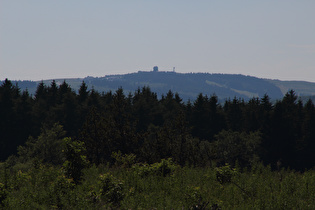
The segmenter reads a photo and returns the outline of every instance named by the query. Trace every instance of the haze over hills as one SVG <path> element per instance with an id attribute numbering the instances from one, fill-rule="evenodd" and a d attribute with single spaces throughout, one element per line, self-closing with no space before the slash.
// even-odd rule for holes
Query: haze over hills
<path id="1" fill-rule="evenodd" d="M 102 77 L 91 77 L 72 79 L 55 79 L 56 83 L 60 84 L 65 80 L 74 90 L 78 90 L 83 81 L 87 84 L 89 89 L 94 88 L 96 91 L 101 92 L 114 91 L 121 87 L 124 89 L 125 94 L 132 93 L 138 89 L 147 86 L 160 97 L 167 94 L 170 89 L 174 93 L 178 93 L 181 98 L 185 101 L 189 100 L 195 100 L 198 94 L 202 93 L 202 94 L 210 96 L 214 94 L 217 95 L 220 100 L 237 97 L 247 100 L 254 97 L 263 97 L 266 93 L 272 100 L 276 100 L 282 98 L 286 92 L 292 89 L 300 96 L 307 97 L 315 95 L 315 83 L 299 81 L 284 81 L 267 79 L 263 79 L 251 76 L 228 74 L 193 73 L 179 73 L 173 72 L 149 71 L 138 71 L 140 72 L 120 75 L 109 75 Z M 37 85 L 42 81 L 12 81 L 13 83 L 17 83 L 21 90 L 28 89 L 29 93 L 34 95 Z M 48 86 L 54 80 L 44 80 L 43 82 Z"/>

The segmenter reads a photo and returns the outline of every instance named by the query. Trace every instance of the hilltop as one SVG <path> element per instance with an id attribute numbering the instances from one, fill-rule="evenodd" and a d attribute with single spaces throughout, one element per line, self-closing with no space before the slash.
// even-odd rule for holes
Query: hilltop
<path id="1" fill-rule="evenodd" d="M 156 92 L 159 97 L 166 94 L 170 89 L 173 92 L 177 92 L 183 100 L 187 101 L 188 99 L 193 100 L 201 93 L 210 96 L 214 94 L 217 95 L 220 100 L 237 97 L 247 100 L 253 97 L 261 97 L 266 93 L 272 100 L 276 100 L 282 98 L 286 92 L 292 89 L 295 91 L 298 96 L 310 96 L 315 95 L 315 83 L 299 81 L 283 81 L 279 80 L 263 79 L 251 76 L 247 76 L 238 74 L 222 74 L 200 73 L 186 73 L 166 72 L 150 71 L 152 72 L 138 71 L 140 72 L 118 75 L 107 75 L 103 77 L 90 77 L 71 79 L 55 79 L 56 83 L 60 84 L 65 80 L 74 90 L 78 90 L 83 81 L 87 84 L 89 89 L 93 88 L 100 92 L 115 91 L 117 88 L 122 87 L 126 94 L 135 92 L 139 88 L 146 86 L 150 87 L 152 91 Z M 12 82 L 17 83 L 22 90 L 28 89 L 29 93 L 34 95 L 37 85 L 42 81 L 14 81 Z M 43 81 L 46 85 L 50 85 L 53 80 L 45 80 Z"/>

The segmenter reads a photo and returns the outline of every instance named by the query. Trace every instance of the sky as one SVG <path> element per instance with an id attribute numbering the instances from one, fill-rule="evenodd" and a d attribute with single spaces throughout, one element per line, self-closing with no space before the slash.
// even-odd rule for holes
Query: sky
<path id="1" fill-rule="evenodd" d="M 7 78 L 11 80 L 39 80 L 65 78 L 83 78 L 87 76 L 101 77 L 106 75 L 131 73 L 139 71 L 151 71 L 154 66 L 158 66 L 160 71 L 172 71 L 174 66 L 176 72 L 183 73 L 196 72 L 240 74 L 269 79 L 315 81 L 315 0 L 184 0 L 26 0 L 0 0 L 0 80 Z"/>

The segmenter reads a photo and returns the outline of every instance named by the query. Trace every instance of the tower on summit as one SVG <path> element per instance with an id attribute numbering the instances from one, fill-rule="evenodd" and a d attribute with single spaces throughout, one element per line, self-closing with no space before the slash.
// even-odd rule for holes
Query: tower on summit
<path id="1" fill-rule="evenodd" d="M 153 68 L 153 72 L 158 72 L 158 66 L 154 66 Z"/>

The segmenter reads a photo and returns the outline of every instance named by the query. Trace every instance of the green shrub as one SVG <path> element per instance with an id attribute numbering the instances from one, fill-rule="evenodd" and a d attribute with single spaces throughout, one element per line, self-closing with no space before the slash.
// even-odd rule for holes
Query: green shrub
<path id="1" fill-rule="evenodd" d="M 59 167 L 40 164 L 26 170 L 9 167 L 6 171 L 4 165 L 0 165 L 0 209 L 52 209 L 56 208 L 65 209 L 173 209 L 283 209 L 315 209 L 315 174 L 313 169 L 302 173 L 286 169 L 279 171 L 273 171 L 268 167 L 258 164 L 254 165 L 251 170 L 235 169 L 229 165 L 216 168 L 199 168 L 185 167 L 179 168 L 170 158 L 154 164 L 134 164 L 132 171 L 124 168 L 112 168 L 102 165 L 82 169 L 84 176 L 80 184 L 75 184 L 73 180 L 66 177 L 63 169 Z"/>
<path id="2" fill-rule="evenodd" d="M 209 202 L 204 201 L 201 191 L 200 187 L 187 187 L 185 195 L 185 199 L 188 209 L 206 209 L 207 205 L 208 207 Z"/>
<path id="3" fill-rule="evenodd" d="M 51 199 L 52 207 L 55 208 L 59 208 L 57 209 L 68 207 L 66 206 L 71 206 L 75 204 L 75 201 L 74 196 L 72 196 L 73 191 L 75 186 L 75 184 L 72 179 L 70 179 L 66 177 L 63 175 L 59 175 L 54 181 L 51 185 L 50 190 L 51 195 Z"/>
<path id="4" fill-rule="evenodd" d="M 236 169 L 231 168 L 231 166 L 227 164 L 225 166 L 219 167 L 216 168 L 216 175 L 217 181 L 221 184 L 230 183 L 232 181 L 232 177 L 236 175 L 237 173 Z"/>
<path id="5" fill-rule="evenodd" d="M 162 175 L 164 177 L 173 173 L 178 166 L 173 162 L 171 158 L 167 159 L 162 159 L 160 163 L 157 163 L 151 164 L 151 169 L 154 174 Z"/>
<path id="6" fill-rule="evenodd" d="M 2 183 L 0 183 L 0 206 L 4 206 L 4 201 L 6 198 L 8 193 L 6 189 L 5 190 L 5 185 Z"/>
<path id="7" fill-rule="evenodd" d="M 179 166 L 173 162 L 171 158 L 167 159 L 162 159 L 161 162 L 157 163 L 150 164 L 135 164 L 133 167 L 136 173 L 142 177 L 150 175 L 156 175 L 165 177 L 172 174 Z"/>
<path id="8" fill-rule="evenodd" d="M 46 126 L 48 125 L 43 126 L 42 130 L 40 135 L 35 139 L 31 137 L 25 142 L 25 145 L 20 145 L 18 148 L 18 154 L 20 162 L 24 163 L 31 160 L 36 159 L 42 161 L 40 162 L 56 165 L 60 165 L 64 162 L 64 157 L 62 153 L 63 148 L 63 144 L 62 140 L 66 132 L 64 131 L 62 126 L 56 123 L 52 127 Z"/>
<path id="9" fill-rule="evenodd" d="M 111 157 L 115 159 L 115 163 L 116 167 L 127 168 L 131 168 L 131 166 L 135 163 L 136 155 L 132 154 L 126 154 L 122 155 L 121 151 L 117 151 L 119 152 L 113 152 Z"/>
<path id="10" fill-rule="evenodd" d="M 238 132 L 230 130 L 226 131 L 227 130 L 223 130 L 215 136 L 216 141 L 213 142 L 214 150 L 215 151 L 217 160 L 222 163 L 228 163 L 232 166 L 237 160 L 239 165 L 243 167 L 247 167 L 259 161 L 259 156 L 258 156 L 260 149 L 261 140 L 261 136 L 260 132 L 252 132 L 248 133 L 244 132 Z"/>
<path id="11" fill-rule="evenodd" d="M 116 205 L 114 206 L 119 206 L 121 201 L 124 199 L 123 186 L 123 182 L 120 180 L 115 178 L 115 177 L 108 173 L 105 174 L 101 175 L 100 174 L 99 179 L 101 188 L 100 191 L 102 198 L 106 203 L 110 203 Z"/>
<path id="12" fill-rule="evenodd" d="M 88 165 L 87 157 L 83 154 L 86 150 L 84 146 L 84 142 L 71 140 L 71 138 L 64 138 L 63 141 L 65 145 L 65 149 L 63 151 L 65 155 L 66 159 L 66 160 L 63 165 L 66 174 L 68 178 L 72 178 L 77 185 L 81 180 L 81 178 L 83 174 L 82 170 Z"/>

